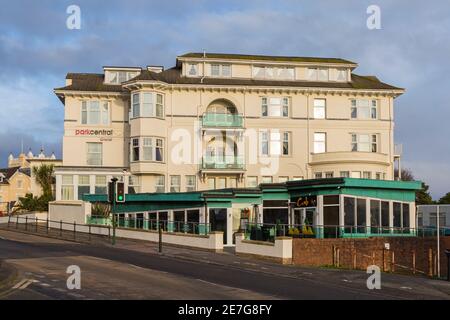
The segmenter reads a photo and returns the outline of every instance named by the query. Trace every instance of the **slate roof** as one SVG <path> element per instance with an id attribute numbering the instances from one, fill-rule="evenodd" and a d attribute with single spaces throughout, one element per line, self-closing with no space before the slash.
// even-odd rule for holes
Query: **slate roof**
<path id="1" fill-rule="evenodd" d="M 283 56 L 252 55 L 240 54 L 214 53 L 199 53 L 191 52 L 179 56 L 179 58 L 203 58 L 205 54 L 207 59 L 227 59 L 244 60 L 265 61 L 288 62 L 297 62 L 320 63 L 331 63 L 348 64 L 352 64 L 356 65 L 356 63 L 346 60 L 339 58 L 332 58 L 310 57 Z"/>
<path id="2" fill-rule="evenodd" d="M 157 73 L 146 70 L 142 70 L 141 74 L 127 82 L 140 81 L 158 81 L 170 84 L 215 85 L 238 86 L 278 87 L 312 88 L 349 89 L 391 90 L 404 90 L 402 89 L 382 82 L 373 76 L 364 76 L 353 74 L 351 76 L 352 82 L 326 82 L 294 81 L 263 80 L 255 79 L 225 78 L 211 78 L 207 77 L 202 80 L 198 77 L 183 77 L 181 74 L 181 68 L 176 67 Z M 104 74 L 73 73 L 69 73 L 66 78 L 72 80 L 72 84 L 55 90 L 82 91 L 121 92 L 125 92 L 125 89 L 120 85 L 114 85 L 104 84 Z"/>

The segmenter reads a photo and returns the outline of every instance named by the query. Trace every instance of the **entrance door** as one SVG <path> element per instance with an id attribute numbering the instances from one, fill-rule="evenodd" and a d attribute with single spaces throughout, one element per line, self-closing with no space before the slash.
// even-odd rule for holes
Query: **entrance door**
<path id="1" fill-rule="evenodd" d="M 308 237 L 314 237 L 316 229 L 317 213 L 316 207 L 304 207 L 306 208 L 295 209 L 294 212 L 293 223 L 295 227 L 299 228 L 303 236 Z"/>
<path id="2" fill-rule="evenodd" d="M 338 238 L 339 236 L 339 206 L 324 206 L 323 208 L 324 230 L 324 237 L 327 238 Z"/>
<path id="3" fill-rule="evenodd" d="M 222 231 L 223 233 L 223 242 L 225 246 L 227 243 L 227 209 L 209 209 L 209 221 L 211 225 L 211 231 Z"/>

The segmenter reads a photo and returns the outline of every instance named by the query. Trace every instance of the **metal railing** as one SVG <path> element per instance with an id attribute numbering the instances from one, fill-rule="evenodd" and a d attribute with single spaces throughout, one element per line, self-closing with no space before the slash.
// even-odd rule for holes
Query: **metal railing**
<path id="1" fill-rule="evenodd" d="M 201 235 L 208 235 L 210 231 L 210 224 L 194 222 L 149 219 L 143 218 L 133 218 L 127 217 L 127 218 L 117 215 L 117 228 L 125 228 L 158 231 L 160 225 L 164 232 L 175 233 L 181 233 Z M 112 219 L 108 218 L 92 216 L 88 216 L 87 221 L 88 224 L 109 226 L 112 226 Z"/>
<path id="2" fill-rule="evenodd" d="M 243 156 L 227 155 L 224 156 L 204 156 L 202 159 L 202 163 L 201 165 L 202 169 L 245 169 L 244 158 Z"/>
<path id="3" fill-rule="evenodd" d="M 202 119 L 202 127 L 234 127 L 239 128 L 243 127 L 243 116 L 240 114 L 218 113 L 204 113 Z"/>
<path id="4" fill-rule="evenodd" d="M 105 226 L 104 233 L 101 234 L 92 232 L 92 225 L 82 224 L 75 222 L 65 222 L 61 220 L 40 219 L 36 217 L 30 217 L 27 215 L 22 216 L 20 215 L 9 215 L 8 217 L 7 228 L 20 230 L 28 232 L 44 234 L 59 238 L 73 240 L 86 240 L 91 241 L 91 236 L 105 236 L 111 239 L 112 231 L 112 226 Z"/>
<path id="5" fill-rule="evenodd" d="M 405 236 L 416 237 L 433 237 L 437 236 L 437 228 L 381 227 L 353 226 L 325 225 L 305 225 L 256 223 L 248 223 L 244 226 L 245 238 L 250 240 L 274 242 L 276 237 L 285 236 L 296 238 L 356 238 L 379 237 Z M 450 235 L 450 228 L 441 227 L 440 230 L 440 236 Z"/>

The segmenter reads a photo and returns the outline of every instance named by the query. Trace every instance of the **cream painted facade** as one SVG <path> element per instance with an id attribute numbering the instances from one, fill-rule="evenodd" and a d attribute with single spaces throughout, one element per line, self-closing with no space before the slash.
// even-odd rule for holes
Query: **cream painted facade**
<path id="1" fill-rule="evenodd" d="M 15 158 L 11 153 L 8 159 L 8 168 L 0 169 L 0 212 L 6 212 L 13 207 L 20 198 L 30 193 L 38 197 L 42 195 L 42 188 L 36 181 L 33 171 L 33 167 L 38 167 L 42 164 L 53 165 L 55 166 L 63 164 L 61 160 L 56 159 L 55 155 L 46 156 L 43 150 L 36 156 L 30 151 L 26 154 L 22 152 Z"/>
<path id="2" fill-rule="evenodd" d="M 165 71 L 161 67 L 133 68 L 104 67 L 104 74 L 68 74 L 65 87 L 54 90 L 65 106 L 62 166 L 56 168 L 56 200 L 77 200 L 85 193 L 105 193 L 107 181 L 114 176 L 124 179 L 131 192 L 178 192 L 235 187 L 251 187 L 263 182 L 283 182 L 287 180 L 347 176 L 364 178 L 394 180 L 395 161 L 401 156 L 395 152 L 394 137 L 394 101 L 404 90 L 380 82 L 377 78 L 357 76 L 351 72 L 358 66 L 346 60 L 334 59 L 253 56 L 209 54 L 188 54 L 178 57 L 176 66 Z"/>

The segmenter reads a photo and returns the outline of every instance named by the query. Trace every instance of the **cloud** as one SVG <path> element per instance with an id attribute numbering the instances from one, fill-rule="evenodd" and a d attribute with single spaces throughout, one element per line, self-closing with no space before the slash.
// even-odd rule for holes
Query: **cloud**
<path id="1" fill-rule="evenodd" d="M 53 94 L 52 89 L 63 85 L 66 72 L 100 72 L 103 65 L 123 65 L 144 66 L 148 64 L 171 66 L 175 63 L 175 56 L 188 51 L 231 52 L 256 54 L 341 57 L 360 63 L 356 73 L 376 75 L 383 81 L 408 89 L 406 94 L 396 100 L 395 112 L 396 122 L 396 140 L 404 144 L 404 161 L 415 173 L 430 184 L 436 198 L 450 190 L 450 184 L 427 168 L 439 168 L 443 172 L 450 172 L 450 146 L 444 139 L 450 135 L 450 127 L 447 123 L 450 116 L 448 84 L 445 80 L 450 72 L 448 57 L 450 53 L 450 17 L 447 0 L 434 0 L 432 7 L 428 2 L 403 0 L 393 1 L 377 0 L 381 9 L 382 29 L 370 31 L 366 26 L 366 8 L 374 2 L 367 0 L 327 1 L 299 1 L 295 0 L 277 1 L 252 0 L 208 1 L 157 1 L 135 0 L 128 2 L 113 0 L 106 5 L 103 1 L 77 0 L 82 16 L 82 30 L 72 31 L 65 28 L 66 8 L 74 2 L 66 0 L 56 2 L 52 0 L 34 1 L 19 0 L 4 3 L 0 12 L 0 113 L 3 127 L 0 131 L 0 150 L 4 150 L 10 136 L 18 137 L 26 131 L 38 146 L 40 141 L 58 144 L 61 139 L 63 107 Z"/>

